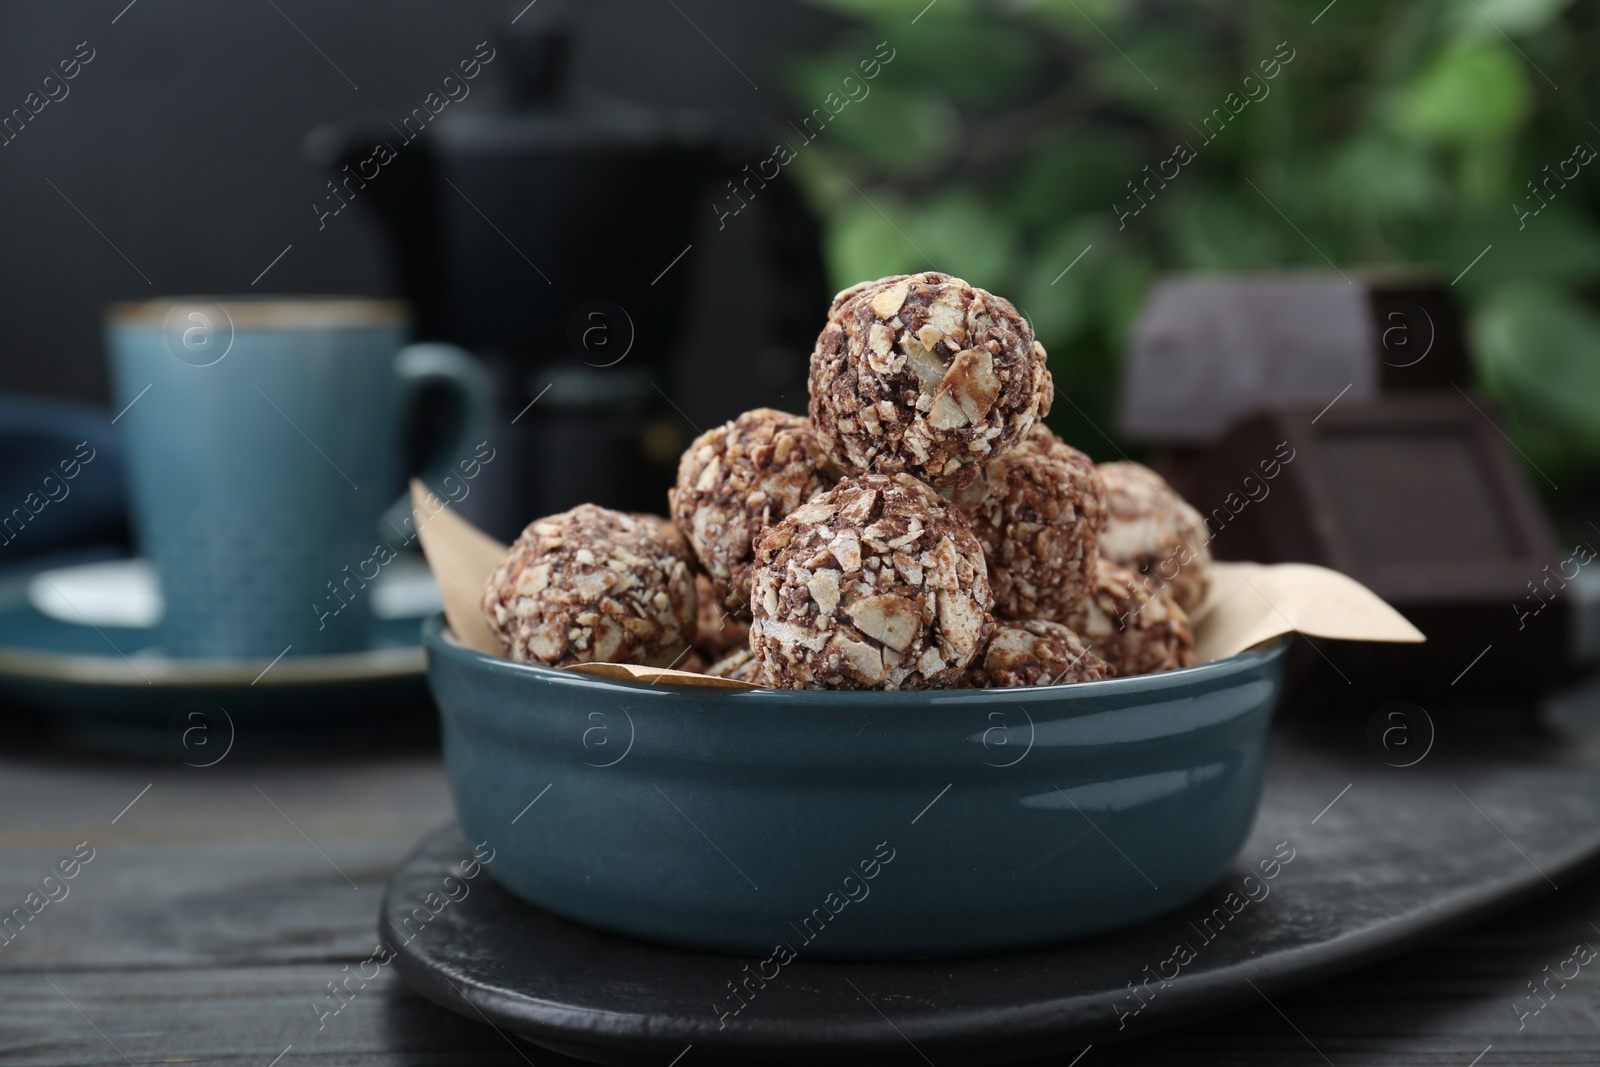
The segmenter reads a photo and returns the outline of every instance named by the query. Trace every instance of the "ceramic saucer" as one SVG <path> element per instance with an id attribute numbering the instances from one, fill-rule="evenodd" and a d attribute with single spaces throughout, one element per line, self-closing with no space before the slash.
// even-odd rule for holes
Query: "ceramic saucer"
<path id="1" fill-rule="evenodd" d="M 314 727 L 328 738 L 383 722 L 397 729 L 432 726 L 419 619 L 438 610 L 437 592 L 424 564 L 397 560 L 373 586 L 374 623 L 367 650 L 347 654 L 235 660 L 189 659 L 161 655 L 154 627 L 161 613 L 159 592 L 147 562 L 125 559 L 76 564 L 0 582 L 0 702 L 43 719 L 55 733 L 97 747 L 140 752 L 164 751 L 201 764 L 248 736 L 264 744 Z"/>

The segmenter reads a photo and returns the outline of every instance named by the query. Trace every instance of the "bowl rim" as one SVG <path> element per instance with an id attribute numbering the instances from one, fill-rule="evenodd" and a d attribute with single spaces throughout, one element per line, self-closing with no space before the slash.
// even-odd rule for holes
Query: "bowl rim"
<path id="1" fill-rule="evenodd" d="M 1066 700 L 1127 697 L 1142 693 L 1151 695 L 1174 689 L 1191 690 L 1197 683 L 1218 682 L 1234 674 L 1247 673 L 1285 656 L 1291 634 L 1277 635 L 1230 657 L 1167 672 L 1046 686 L 980 689 L 886 690 L 806 690 L 687 686 L 619 679 L 522 663 L 476 651 L 458 643 L 441 611 L 423 621 L 423 642 L 431 669 L 437 656 L 468 668 L 530 683 L 635 697 L 645 694 L 691 695 L 697 700 L 760 702 L 764 705 L 802 704 L 815 709 L 819 700 L 842 707 L 868 700 L 876 706 L 925 706 L 931 702 L 944 704 L 1023 700 Z"/>

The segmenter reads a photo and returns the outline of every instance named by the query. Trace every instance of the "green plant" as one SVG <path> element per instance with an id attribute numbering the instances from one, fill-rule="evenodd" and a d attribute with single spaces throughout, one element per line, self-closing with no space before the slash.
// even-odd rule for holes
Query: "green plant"
<path id="1" fill-rule="evenodd" d="M 1563 0 L 1338 0 L 1328 8 L 1287 0 L 1128 2 L 1093 0 L 826 0 L 857 27 L 826 52 L 798 60 L 790 82 L 795 102 L 808 110 L 879 40 L 897 52 L 867 99 L 846 109 L 802 159 L 801 173 L 828 219 L 828 260 L 837 283 L 936 266 L 1013 298 L 1035 324 L 1065 396 L 1051 420 L 1091 451 L 1109 452 L 1117 360 L 1150 280 L 1167 270 L 1427 264 L 1448 280 L 1472 265 L 1453 288 L 1467 313 L 1482 385 L 1507 409 L 1520 444 L 1545 471 L 1590 472 L 1600 465 L 1600 318 L 1588 304 L 1600 272 L 1599 161 L 1551 184 L 1546 166 L 1569 174 L 1576 144 L 1600 145 L 1586 102 L 1588 68 L 1600 47 L 1596 7 Z M 1194 156 L 1132 216 L 1133 188 L 1179 146 Z M 1292 51 L 1271 78 L 1262 64 Z M 1536 202 L 1528 183 L 1537 181 L 1551 194 Z"/>

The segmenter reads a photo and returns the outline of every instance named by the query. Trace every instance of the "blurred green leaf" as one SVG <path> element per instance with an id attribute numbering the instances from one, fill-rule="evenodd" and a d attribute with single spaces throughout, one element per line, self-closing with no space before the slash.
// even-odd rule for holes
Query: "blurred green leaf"
<path id="1" fill-rule="evenodd" d="M 1071 36 L 1095 36 L 1095 25 L 1104 29 L 1119 27 L 1129 18 L 1136 14 L 1136 6 L 1123 0 L 1016 0 L 1016 8 L 1049 23 L 1060 33 Z"/>
<path id="2" fill-rule="evenodd" d="M 1591 309 L 1552 289 L 1516 282 L 1493 291 L 1472 319 L 1477 364 L 1486 387 L 1509 411 L 1520 427 L 1539 427 L 1540 436 L 1562 442 L 1552 460 L 1587 458 L 1600 458 L 1600 317 Z"/>
<path id="3" fill-rule="evenodd" d="M 1478 209 L 1490 204 L 1503 204 L 1512 194 L 1513 181 L 1511 171 L 1514 161 L 1514 154 L 1506 139 L 1478 142 L 1463 147 L 1459 154 L 1458 181 L 1463 208 Z"/>
<path id="4" fill-rule="evenodd" d="M 1459 284 L 1468 294 L 1485 294 L 1510 281 L 1536 281 L 1559 287 L 1580 284 L 1600 277 L 1600 232 L 1591 220 L 1558 203 L 1550 206 L 1539 216 L 1528 219 L 1521 230 L 1509 201 L 1502 211 L 1486 217 L 1459 217 L 1446 223 L 1431 241 L 1419 242 L 1417 260 L 1436 262 L 1445 276 L 1454 278 L 1484 251 Z"/>
<path id="5" fill-rule="evenodd" d="M 1526 184 L 1569 157 L 1577 140 L 1600 145 L 1585 89 L 1600 35 L 1592 7 L 1561 0 L 1342 0 L 1313 26 L 1301 0 L 936 0 L 823 0 L 864 24 L 807 61 L 793 82 L 791 117 L 798 126 L 882 39 L 896 52 L 866 99 L 845 106 L 791 168 L 826 214 L 829 264 L 838 285 L 937 264 L 1014 300 L 1034 324 L 1069 403 L 1059 402 L 1050 422 L 1101 459 L 1134 447 L 1109 438 L 1120 353 L 1150 281 L 1163 271 L 1327 268 L 1324 254 L 1342 268 L 1399 263 L 1432 265 L 1466 306 L 1484 351 L 1484 378 L 1505 402 L 1518 443 L 1542 465 L 1600 458 L 1592 433 L 1596 321 L 1584 301 L 1600 294 L 1600 163 L 1552 194 L 1538 216 Z M 1139 188 L 1150 204 L 1119 223 L 1117 210 L 1181 139 L 1198 153 L 1173 179 Z M 1279 58 L 1277 77 L 1264 79 L 1261 61 Z"/>
<path id="6" fill-rule="evenodd" d="M 1034 39 L 1021 26 L 973 19 L 931 18 L 931 13 L 914 27 L 915 39 L 896 49 L 893 65 L 896 78 L 912 77 L 923 83 L 931 83 L 960 102 L 986 104 L 1008 97 L 1031 77 L 1037 57 Z"/>
<path id="7" fill-rule="evenodd" d="M 1027 157 L 1019 164 L 1014 182 L 999 207 L 1011 218 L 1025 227 L 1051 223 L 1088 206 L 1110 212 L 1112 203 L 1129 195 L 1125 186 L 1144 164 L 1141 143 L 1131 135 L 1113 131 L 1089 130 Z"/>
<path id="8" fill-rule="evenodd" d="M 1413 140 L 1376 129 L 1362 135 L 1335 152 L 1321 181 L 1322 195 L 1330 205 L 1353 215 L 1366 211 L 1381 216 L 1435 213 L 1446 206 L 1448 191 L 1433 157 Z"/>
<path id="9" fill-rule="evenodd" d="M 1016 302 L 1049 350 L 1056 343 L 1093 330 L 1098 312 L 1094 302 L 1094 283 L 1115 251 L 1115 243 L 1102 219 L 1081 217 L 1045 237 L 1039 244 L 1033 267 L 1018 286 Z M 1100 246 L 1098 256 L 1092 245 Z"/>
<path id="10" fill-rule="evenodd" d="M 1111 260 L 1101 278 L 1097 299 L 1102 302 L 1106 312 L 1106 341 L 1108 345 L 1108 366 L 1114 366 L 1118 357 L 1125 347 L 1137 313 L 1155 276 L 1155 270 L 1149 262 L 1141 259 L 1125 258 Z"/>
<path id="11" fill-rule="evenodd" d="M 930 5 L 927 0 L 812 0 L 819 6 L 862 19 L 889 24 L 908 25 L 921 14 L 918 24 L 931 18 L 936 19 L 967 13 L 974 7 L 972 0 L 938 0 Z"/>
<path id="12" fill-rule="evenodd" d="M 891 221 L 891 216 L 901 214 L 900 206 L 890 194 L 878 189 L 873 201 L 877 208 L 859 196 L 846 200 L 836 209 L 826 237 L 825 248 L 830 272 L 837 290 L 861 280 L 928 269 L 928 265 L 903 235 L 906 219 Z"/>
<path id="13" fill-rule="evenodd" d="M 1512 132 L 1526 118 L 1532 101 L 1521 59 L 1503 40 L 1456 39 L 1428 65 L 1396 99 L 1396 117 L 1403 130 L 1438 143 L 1464 145 L 1500 139 Z"/>
<path id="14" fill-rule="evenodd" d="M 1523 36 L 1533 34 L 1547 26 L 1572 4 L 1572 0 L 1474 0 L 1474 4 L 1460 7 L 1453 11 L 1449 20 L 1452 27 L 1462 33 L 1497 37 L 1499 33 L 1514 36 Z"/>
<path id="15" fill-rule="evenodd" d="M 1217 187 L 1177 190 L 1171 199 L 1157 202 L 1167 223 L 1167 234 L 1182 265 L 1195 270 L 1244 270 L 1264 264 L 1301 261 L 1316 254 L 1256 192 L 1245 186 L 1235 191 Z M 1305 251 L 1292 247 L 1297 242 Z"/>
<path id="16" fill-rule="evenodd" d="M 938 197 L 919 210 L 907 230 L 907 237 L 927 258 L 931 267 L 962 277 L 975 285 L 1001 293 L 1007 292 L 1016 273 L 1018 249 L 1015 235 L 1007 223 L 993 212 L 986 200 L 967 192 L 952 192 Z"/>
<path id="17" fill-rule="evenodd" d="M 822 138 L 858 153 L 885 171 L 906 174 L 934 165 L 948 151 L 956 139 L 960 125 L 960 115 L 942 98 L 899 88 L 892 79 L 893 62 L 869 83 L 861 80 L 851 61 L 836 57 L 808 62 L 796 72 L 794 92 L 801 109 L 788 124 L 795 137 L 789 142 L 798 152 Z M 855 100 L 842 79 L 851 75 Z"/>

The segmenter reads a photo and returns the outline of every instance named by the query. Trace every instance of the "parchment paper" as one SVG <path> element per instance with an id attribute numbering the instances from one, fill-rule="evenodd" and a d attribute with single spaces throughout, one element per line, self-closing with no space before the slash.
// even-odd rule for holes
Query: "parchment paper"
<path id="1" fill-rule="evenodd" d="M 1223 659 L 1291 631 L 1328 639 L 1407 643 L 1424 642 L 1424 635 L 1374 593 L 1347 576 L 1319 566 L 1294 563 L 1271 565 L 1217 562 L 1207 600 L 1191 615 L 1199 663 Z M 459 517 L 415 479 L 411 484 L 414 515 L 423 551 L 439 583 L 446 617 L 458 643 L 486 654 L 504 656 L 504 648 L 478 607 L 483 587 L 508 548 Z M 584 663 L 565 669 L 626 680 L 730 688 L 755 688 L 746 683 L 675 670 L 609 663 Z"/>

